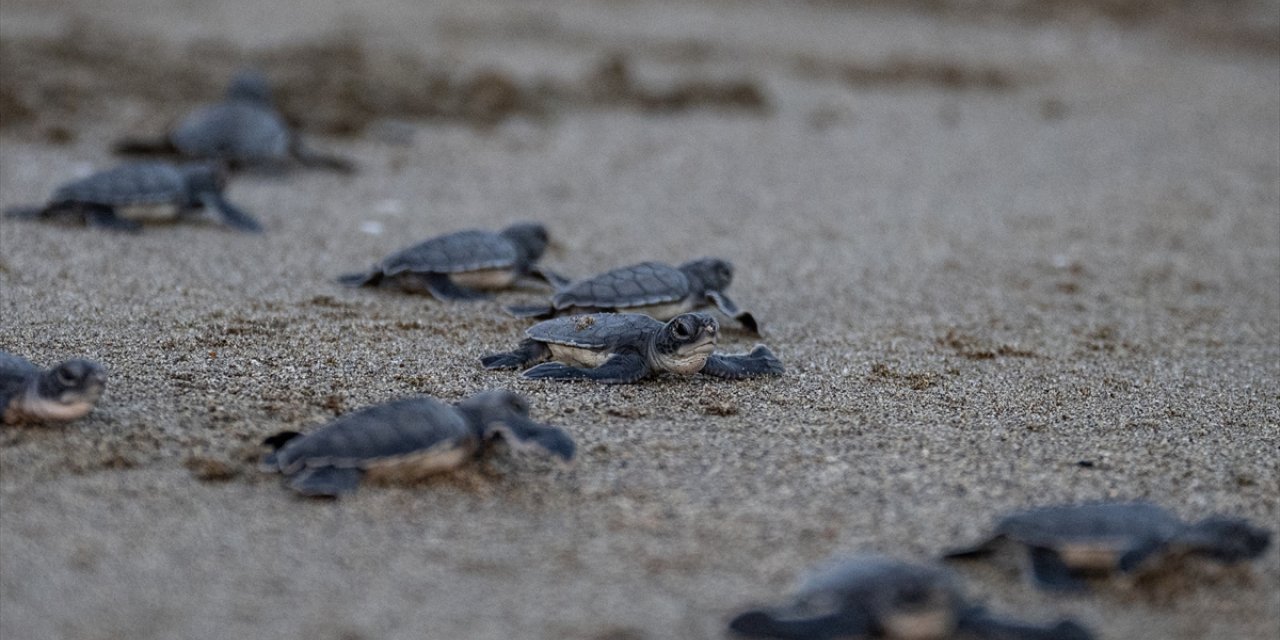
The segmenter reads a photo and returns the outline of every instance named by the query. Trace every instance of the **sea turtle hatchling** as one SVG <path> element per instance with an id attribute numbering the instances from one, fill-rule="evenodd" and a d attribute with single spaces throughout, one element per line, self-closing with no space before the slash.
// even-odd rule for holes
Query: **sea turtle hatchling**
<path id="1" fill-rule="evenodd" d="M 1271 533 L 1239 518 L 1212 516 L 1193 524 L 1185 522 L 1166 509 L 1150 503 L 1135 502 L 1048 506 L 1009 514 L 999 521 L 991 538 L 972 547 L 950 551 L 943 556 L 949 559 L 975 558 L 990 555 L 1006 540 L 1028 547 L 1033 579 L 1042 588 L 1057 590 L 1079 590 L 1085 587 L 1082 576 L 1114 573 L 1129 574 L 1175 556 L 1201 556 L 1228 564 L 1255 558 L 1269 548 Z"/>
<path id="2" fill-rule="evenodd" d="M 478 393 L 452 406 L 422 395 L 369 407 L 347 414 L 308 434 L 286 431 L 267 438 L 263 443 L 275 449 L 262 460 L 262 469 L 288 475 L 290 488 L 305 496 L 335 497 L 355 491 L 361 479 L 408 482 L 455 469 L 487 448 L 488 442 L 500 438 L 514 449 L 527 450 L 566 461 L 573 459 L 575 443 L 561 428 L 536 423 L 528 417 L 529 405 L 521 396 L 503 389 Z"/>
<path id="3" fill-rule="evenodd" d="M 782 607 L 750 610 L 735 616 L 728 627 L 739 636 L 796 640 L 850 640 L 873 639 L 914 640 L 943 640 L 953 638 L 1002 640 L 1087 640 L 1092 637 L 1089 631 L 1069 619 L 1045 626 L 997 618 L 983 608 L 966 601 L 949 572 L 937 567 L 911 564 L 875 554 L 838 560 L 815 572 L 801 582 L 792 600 Z"/>
<path id="4" fill-rule="evenodd" d="M 563 278 L 537 265 L 549 242 L 547 230 L 543 225 L 535 223 L 518 223 L 496 233 L 482 230 L 464 230 L 433 238 L 394 253 L 377 263 L 369 272 L 341 275 L 338 281 L 349 286 L 388 286 L 415 293 L 427 293 L 441 300 L 472 300 L 489 298 L 482 290 L 496 290 L 511 286 L 522 277 L 538 278 L 552 285 L 564 282 Z"/>
<path id="5" fill-rule="evenodd" d="M 508 311 L 518 317 L 550 318 L 559 315 L 605 311 L 643 313 L 664 321 L 686 312 L 711 304 L 753 333 L 759 334 L 759 327 L 752 314 L 740 309 L 725 293 L 733 278 L 733 266 L 727 261 L 716 258 L 700 258 L 675 267 L 658 262 L 646 262 L 614 269 L 589 278 L 573 282 L 558 290 L 551 299 L 550 304 L 506 307 Z"/>
<path id="6" fill-rule="evenodd" d="M 223 195 L 226 179 L 225 171 L 213 164 L 196 164 L 178 165 L 165 162 L 139 162 L 123 164 L 64 184 L 56 189 L 48 203 L 41 207 L 16 207 L 5 212 L 8 217 L 51 219 L 73 219 L 91 225 L 126 231 L 137 231 L 145 221 L 173 221 L 203 209 L 215 210 L 227 224 L 242 231 L 258 232 L 263 229 L 255 219 L 229 202 Z"/>
<path id="7" fill-rule="evenodd" d="M 719 325 L 716 319 L 703 313 L 684 313 L 664 323 L 642 314 L 598 313 L 555 318 L 538 323 L 526 330 L 526 337 L 514 351 L 486 356 L 481 361 L 487 369 L 515 369 L 536 365 L 522 373 L 525 378 L 569 380 L 583 379 L 606 383 L 632 383 L 665 371 L 684 375 L 703 374 L 726 379 L 734 379 L 783 374 L 783 365 L 766 346 L 758 345 L 746 355 L 723 355 L 714 353 L 718 341 Z"/>
<path id="8" fill-rule="evenodd" d="M 70 359 L 46 371 L 20 356 L 0 351 L 0 417 L 5 424 L 32 422 L 64 422 L 77 419 L 89 413 L 104 390 L 106 377 L 103 367 L 94 362 L 83 359 Z"/>
<path id="9" fill-rule="evenodd" d="M 236 168 L 247 167 L 278 169 L 293 161 L 305 166 L 314 166 L 346 173 L 355 170 L 352 162 L 346 159 L 319 153 L 309 148 L 273 105 L 269 83 L 261 72 L 246 69 L 233 77 L 221 101 L 200 107 L 188 114 L 162 138 L 156 140 L 128 139 L 117 141 L 115 152 L 127 155 L 175 154 L 191 158 L 223 161 Z"/>

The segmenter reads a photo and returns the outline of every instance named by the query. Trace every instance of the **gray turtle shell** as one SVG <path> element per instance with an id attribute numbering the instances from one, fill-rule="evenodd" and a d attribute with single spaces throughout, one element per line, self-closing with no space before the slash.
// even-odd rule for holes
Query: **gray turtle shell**
<path id="1" fill-rule="evenodd" d="M 796 590 L 797 599 L 806 599 L 834 595 L 847 602 L 869 605 L 876 594 L 911 588 L 926 588 L 930 590 L 943 590 L 958 603 L 960 598 L 950 574 L 938 568 L 911 564 L 884 556 L 869 555 L 839 560 L 805 576 Z"/>
<path id="2" fill-rule="evenodd" d="M 686 275 L 677 268 L 658 262 L 645 262 L 634 265 L 618 268 L 572 284 L 567 288 L 556 293 L 552 299 L 553 306 L 560 310 L 575 307 L 599 307 L 604 308 L 635 307 L 679 301 L 689 295 L 690 284 Z"/>
<path id="3" fill-rule="evenodd" d="M 365 468 L 379 461 L 422 451 L 440 445 L 448 446 L 463 444 L 467 439 L 476 437 L 467 420 L 453 407 L 426 396 L 399 400 L 366 408 L 343 416 L 310 433 L 287 442 L 275 455 L 279 470 L 286 474 L 296 473 L 305 467 Z"/>
<path id="4" fill-rule="evenodd" d="M 838 614 L 850 621 L 860 621 L 874 628 L 889 624 L 892 617 L 911 612 L 902 610 L 901 596 L 907 595 L 914 599 L 935 603 L 943 614 L 950 616 L 934 623 L 954 627 L 964 600 L 949 573 L 937 568 L 906 563 L 886 556 L 868 555 L 838 560 L 810 574 L 802 579 L 789 604 L 775 611 L 785 618 L 814 618 Z"/>
<path id="5" fill-rule="evenodd" d="M 1119 547 L 1136 538 L 1169 540 L 1185 529 L 1185 523 L 1171 512 L 1154 504 L 1138 502 L 1134 503 L 1106 503 L 1044 507 L 1012 514 L 1002 519 L 997 528 L 997 533 L 1024 544 L 1051 548 L 1076 542 L 1111 543 Z"/>
<path id="6" fill-rule="evenodd" d="M 0 351 L 0 416 L 2 416 L 12 400 L 23 393 L 32 380 L 41 373 L 41 369 L 26 359 L 16 355 Z"/>
<path id="7" fill-rule="evenodd" d="M 190 198 L 187 174 L 178 166 L 166 163 L 152 162 L 127 164 L 95 173 L 84 178 L 64 184 L 55 191 L 51 199 L 51 203 L 83 203 L 113 206 L 141 204 L 184 204 L 189 202 Z"/>
<path id="8" fill-rule="evenodd" d="M 278 160 L 287 158 L 291 149 L 292 133 L 280 115 L 270 106 L 247 100 L 232 100 L 200 108 L 182 120 L 169 134 L 170 142 L 183 154 L 197 157 L 247 161 L 262 160 Z"/>
<path id="9" fill-rule="evenodd" d="M 596 313 L 555 318 L 538 323 L 528 328 L 525 333 L 529 338 L 541 342 L 598 350 L 614 351 L 624 347 L 641 348 L 652 334 L 663 327 L 664 323 L 643 314 L 621 313 Z"/>
<path id="10" fill-rule="evenodd" d="M 379 268 L 383 274 L 390 276 L 405 272 L 448 274 L 513 267 L 519 259 L 519 252 L 511 241 L 498 233 L 480 230 L 465 230 L 437 237 L 394 253 L 379 263 Z"/>

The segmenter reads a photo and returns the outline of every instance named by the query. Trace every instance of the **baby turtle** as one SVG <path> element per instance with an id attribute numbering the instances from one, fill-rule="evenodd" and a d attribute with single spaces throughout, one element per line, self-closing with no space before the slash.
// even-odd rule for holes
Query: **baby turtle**
<path id="1" fill-rule="evenodd" d="M 737 634 L 749 637 L 800 640 L 847 640 L 880 638 L 900 640 L 944 640 L 950 638 L 978 638 L 996 640 L 1089 640 L 1092 636 L 1089 631 L 1073 621 L 1064 620 L 1049 626 L 1040 626 L 993 617 L 983 607 L 967 603 L 949 572 L 936 567 L 916 565 L 877 555 L 868 555 L 837 561 L 814 573 L 800 584 L 791 602 L 783 607 L 747 611 L 735 617 L 728 627 Z"/>
<path id="2" fill-rule="evenodd" d="M 559 315 L 605 311 L 643 313 L 664 321 L 686 312 L 711 304 L 753 333 L 759 334 L 759 327 L 753 316 L 737 307 L 724 292 L 732 281 L 733 267 L 729 262 L 716 258 L 701 258 L 675 267 L 658 262 L 646 262 L 619 268 L 569 284 L 555 293 L 549 305 L 510 306 L 506 309 L 515 316 L 545 319 Z"/>
<path id="3" fill-rule="evenodd" d="M 5 424 L 29 422 L 66 422 L 82 417 L 91 411 L 104 389 L 106 376 L 102 367 L 96 363 L 85 359 L 71 359 L 45 371 L 21 357 L 0 350 L 0 416 Z"/>
<path id="4" fill-rule="evenodd" d="M 408 482 L 455 469 L 487 448 L 488 442 L 501 437 L 509 446 L 568 461 L 574 457 L 575 443 L 561 428 L 535 423 L 528 417 L 529 405 L 520 395 L 504 390 L 491 390 L 474 395 L 452 406 L 422 395 L 368 407 L 341 417 L 308 434 L 286 431 L 267 438 L 263 443 L 275 449 L 263 458 L 262 468 L 289 476 L 289 487 L 305 496 L 335 497 L 355 491 L 361 479 Z"/>
<path id="5" fill-rule="evenodd" d="M 347 159 L 321 154 L 311 150 L 291 128 L 273 105 L 269 83 L 264 75 L 256 71 L 246 69 L 232 78 L 222 101 L 200 107 L 186 116 L 162 138 L 157 140 L 125 139 L 116 143 L 115 152 L 127 155 L 179 155 L 190 158 L 220 160 L 234 167 L 282 168 L 291 160 L 303 165 L 319 167 L 346 173 L 352 172 L 355 166 Z"/>
<path id="6" fill-rule="evenodd" d="M 547 229 L 538 223 L 518 223 L 497 233 L 480 230 L 459 231 L 434 238 L 396 252 L 379 262 L 368 272 L 339 276 L 339 282 L 349 286 L 389 286 L 413 293 L 427 293 L 441 300 L 472 300 L 489 298 L 481 289 L 494 290 L 509 287 L 522 277 L 540 278 L 553 286 L 564 279 L 537 265 L 549 242 Z"/>
<path id="7" fill-rule="evenodd" d="M 17 207 L 5 212 L 10 217 L 25 218 L 74 219 L 86 224 L 124 231 L 139 230 L 143 221 L 174 221 L 204 208 L 218 212 L 226 223 L 241 231 L 258 232 L 263 229 L 255 219 L 226 200 L 223 193 L 226 181 L 226 173 L 214 164 L 177 165 L 161 162 L 127 163 L 59 186 L 44 207 Z"/>
<path id="8" fill-rule="evenodd" d="M 685 375 L 700 373 L 720 378 L 733 379 L 783 374 L 783 365 L 766 346 L 758 345 L 746 355 L 723 355 L 714 353 L 718 340 L 719 324 L 713 317 L 700 313 L 681 314 L 665 323 L 643 314 L 599 313 L 556 318 L 535 324 L 526 331 L 526 337 L 514 351 L 485 356 L 481 363 L 488 369 L 516 369 L 540 363 L 524 372 L 524 378 L 569 380 L 584 379 L 605 383 L 632 383 L 665 371 Z"/>
<path id="9" fill-rule="evenodd" d="M 1212 516 L 1193 524 L 1186 523 L 1168 510 L 1149 502 L 1049 506 L 1013 513 L 1004 517 L 997 525 L 993 537 L 975 546 L 948 552 L 944 557 L 951 559 L 984 557 L 995 552 L 1002 542 L 1009 541 L 1028 547 L 1034 581 L 1042 588 L 1056 590 L 1079 590 L 1084 588 L 1083 575 L 1116 573 L 1129 574 L 1175 556 L 1202 556 L 1228 564 L 1258 557 L 1269 547 L 1271 534 L 1239 518 Z"/>

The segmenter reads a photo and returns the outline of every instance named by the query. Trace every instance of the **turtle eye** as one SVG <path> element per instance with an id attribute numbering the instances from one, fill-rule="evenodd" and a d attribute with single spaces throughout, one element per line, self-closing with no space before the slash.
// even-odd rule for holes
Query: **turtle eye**
<path id="1" fill-rule="evenodd" d="M 686 322 L 682 321 L 675 324 L 673 328 L 674 335 L 678 338 L 684 339 L 690 337 L 690 330 Z"/>
<path id="2" fill-rule="evenodd" d="M 78 377 L 72 371 L 64 367 L 57 370 L 57 379 L 60 384 L 70 387 L 76 385 L 78 381 Z"/>

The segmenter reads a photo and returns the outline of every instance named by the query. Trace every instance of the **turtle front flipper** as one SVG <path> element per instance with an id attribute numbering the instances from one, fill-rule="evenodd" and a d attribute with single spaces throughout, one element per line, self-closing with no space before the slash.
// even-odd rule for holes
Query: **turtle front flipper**
<path id="1" fill-rule="evenodd" d="M 1045 547 L 1031 546 L 1029 552 L 1033 579 L 1040 588 L 1048 590 L 1068 592 L 1073 591 L 1083 591 L 1087 589 L 1087 585 L 1081 580 L 1073 575 L 1071 570 L 1063 560 L 1057 551 Z"/>
<path id="2" fill-rule="evenodd" d="M 535 264 L 528 267 L 526 274 L 528 276 L 545 282 L 556 290 L 562 289 L 572 282 L 567 278 L 555 272 Z"/>
<path id="3" fill-rule="evenodd" d="M 752 610 L 736 616 L 729 624 L 729 629 L 739 635 L 749 637 L 797 640 L 836 638 L 872 638 L 872 630 L 864 620 L 855 619 L 847 613 L 840 613 L 808 618 L 787 618 L 762 610 Z"/>
<path id="4" fill-rule="evenodd" d="M 555 316 L 556 310 L 552 305 L 511 305 L 503 308 L 514 317 L 521 318 L 548 319 Z"/>
<path id="5" fill-rule="evenodd" d="M 521 416 L 511 416 L 507 420 L 486 425 L 485 437 L 500 437 L 513 449 L 528 451 L 569 462 L 574 458 L 576 446 L 571 437 L 561 429 L 552 426 L 542 425 Z"/>
<path id="6" fill-rule="evenodd" d="M 1052 625 L 1039 625 L 994 617 L 982 607 L 972 607 L 961 614 L 957 629 L 965 637 L 975 637 L 990 640 L 1092 640 L 1093 634 L 1087 629 L 1072 620 L 1064 620 Z"/>
<path id="7" fill-rule="evenodd" d="M 784 367 L 772 352 L 763 345 L 757 345 L 751 352 L 745 355 L 729 355 L 713 354 L 707 358 L 706 363 L 699 373 L 715 377 L 732 380 L 763 376 L 776 376 L 784 373 Z"/>
<path id="8" fill-rule="evenodd" d="M 355 468 L 320 467 L 316 468 L 306 468 L 294 475 L 288 483 L 290 488 L 302 495 L 310 497 L 338 497 L 355 491 L 363 474 L 362 470 Z"/>
<path id="9" fill-rule="evenodd" d="M 227 201 L 220 193 L 203 193 L 199 197 L 202 204 L 207 208 L 218 212 L 227 224 L 241 231 L 257 233 L 264 230 L 258 221 L 250 215 Z"/>
<path id="10" fill-rule="evenodd" d="M 759 335 L 761 334 L 759 325 L 752 314 L 742 310 L 725 294 L 719 291 L 708 291 L 706 294 L 707 298 L 725 315 L 734 319 L 746 329 L 752 333 Z"/>
<path id="11" fill-rule="evenodd" d="M 1166 541 L 1153 538 L 1147 538 L 1137 542 L 1121 553 L 1117 561 L 1116 568 L 1123 573 L 1132 573 L 1141 569 L 1144 564 L 1159 552 L 1167 547 Z"/>
<path id="12" fill-rule="evenodd" d="M 550 352 L 545 344 L 531 339 L 525 339 L 514 351 L 488 355 L 481 358 L 482 365 L 487 369 L 520 369 L 545 360 L 550 356 Z"/>
<path id="13" fill-rule="evenodd" d="M 524 372 L 523 377 L 533 379 L 577 380 L 590 380 L 607 384 L 625 384 L 637 382 L 649 375 L 649 367 L 643 356 L 637 353 L 624 353 L 613 355 L 598 367 L 590 368 L 582 368 L 574 367 L 557 362 L 549 362 L 538 365 Z"/>
<path id="14" fill-rule="evenodd" d="M 476 290 L 460 286 L 455 283 L 445 274 L 432 273 L 420 275 L 423 283 L 429 292 L 438 299 L 444 301 L 469 301 L 491 299 L 490 295 Z"/>

